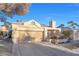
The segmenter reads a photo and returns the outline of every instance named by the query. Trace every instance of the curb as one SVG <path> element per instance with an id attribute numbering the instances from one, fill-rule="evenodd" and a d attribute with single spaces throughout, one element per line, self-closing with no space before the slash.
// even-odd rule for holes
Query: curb
<path id="1" fill-rule="evenodd" d="M 71 52 L 69 53 L 79 54 L 79 53 L 78 53 L 74 51 L 61 46 L 50 44 L 52 45 L 48 45 L 44 43 L 37 43 L 35 44 L 40 44 L 40 45 L 49 47 L 58 49 L 64 51 Z"/>

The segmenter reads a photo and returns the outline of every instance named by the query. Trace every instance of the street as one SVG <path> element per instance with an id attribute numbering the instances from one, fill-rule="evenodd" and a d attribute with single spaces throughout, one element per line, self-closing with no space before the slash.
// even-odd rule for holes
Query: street
<path id="1" fill-rule="evenodd" d="M 17 45 L 19 44 L 13 45 L 12 51 L 13 49 L 13 55 L 16 56 L 79 56 L 77 54 L 73 54 L 69 52 L 63 51 L 57 49 L 44 46 L 38 45 L 39 44 L 29 43 L 23 43 L 21 44 Z"/>

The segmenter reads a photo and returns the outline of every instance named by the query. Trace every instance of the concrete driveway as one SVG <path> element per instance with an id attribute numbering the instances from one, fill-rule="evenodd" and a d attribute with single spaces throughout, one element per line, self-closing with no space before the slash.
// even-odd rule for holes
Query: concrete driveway
<path id="1" fill-rule="evenodd" d="M 69 53 L 71 52 L 62 51 L 57 49 L 44 46 L 38 45 L 40 44 L 28 43 L 24 43 L 20 44 L 19 45 L 17 44 L 13 45 L 12 52 L 13 50 L 13 55 L 16 56 L 79 56 L 77 54 Z"/>
<path id="2" fill-rule="evenodd" d="M 1 40 L 0 41 L 0 56 L 11 56 L 11 46 L 12 44 L 8 42 Z"/>

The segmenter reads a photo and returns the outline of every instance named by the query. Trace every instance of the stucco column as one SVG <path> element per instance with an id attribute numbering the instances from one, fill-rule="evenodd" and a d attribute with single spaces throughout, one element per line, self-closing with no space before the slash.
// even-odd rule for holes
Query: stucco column
<path id="1" fill-rule="evenodd" d="M 46 40 L 47 36 L 47 29 L 45 27 L 44 32 L 44 40 Z"/>
<path id="2" fill-rule="evenodd" d="M 76 34 L 76 30 L 73 30 L 73 39 L 76 40 L 77 40 L 76 36 L 75 32 Z"/>

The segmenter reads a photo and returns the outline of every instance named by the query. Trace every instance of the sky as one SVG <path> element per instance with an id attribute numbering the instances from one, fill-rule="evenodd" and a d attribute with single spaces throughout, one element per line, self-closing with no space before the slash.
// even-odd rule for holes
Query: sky
<path id="1" fill-rule="evenodd" d="M 37 21 L 39 23 L 43 24 L 48 25 L 50 20 L 52 20 L 56 21 L 57 25 L 57 26 L 61 24 L 63 24 L 67 25 L 67 22 L 72 20 L 77 23 L 79 24 L 79 4 L 77 3 L 32 3 L 30 7 L 29 8 L 29 12 L 26 14 L 22 16 L 17 16 L 17 15 L 12 18 L 8 18 L 8 21 L 12 22 L 16 22 L 16 20 L 29 20 L 33 19 Z"/>

